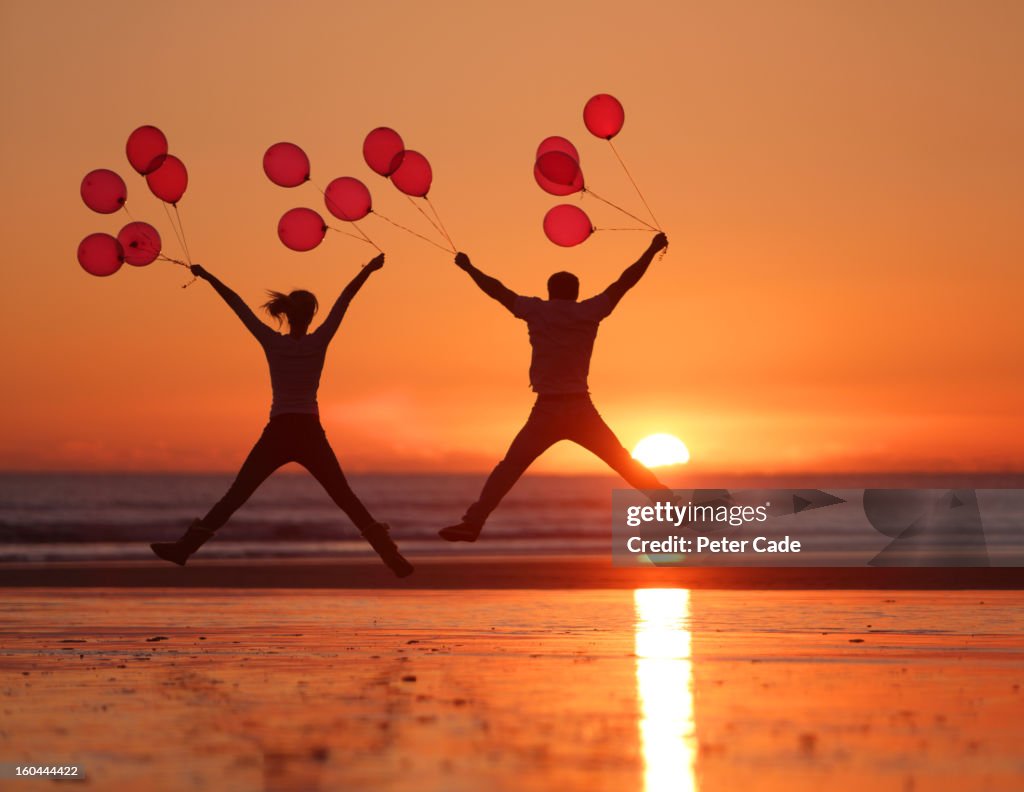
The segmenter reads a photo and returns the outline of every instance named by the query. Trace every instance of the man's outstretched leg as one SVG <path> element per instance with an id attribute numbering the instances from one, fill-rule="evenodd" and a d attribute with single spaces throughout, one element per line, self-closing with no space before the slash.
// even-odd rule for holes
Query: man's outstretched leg
<path id="1" fill-rule="evenodd" d="M 642 492 L 653 502 L 666 502 L 681 505 L 683 500 L 672 490 L 668 488 L 646 467 L 630 455 L 591 404 L 588 409 L 580 411 L 575 417 L 569 438 L 592 452 L 604 461 L 634 488 Z M 728 490 L 701 490 L 693 492 L 696 504 L 714 506 L 730 506 L 733 502 Z M 688 518 L 681 525 L 689 525 Z"/>
<path id="2" fill-rule="evenodd" d="M 554 443 L 565 437 L 556 415 L 538 400 L 527 422 L 514 439 L 504 458 L 494 469 L 488 478 L 477 501 L 468 508 L 460 524 L 442 529 L 438 534 L 448 541 L 476 541 L 487 518 L 534 460 Z"/>
<path id="3" fill-rule="evenodd" d="M 672 502 L 675 498 L 674 493 L 659 480 L 652 471 L 631 456 L 629 452 L 619 441 L 592 404 L 588 402 L 574 415 L 569 434 L 570 439 L 595 454 L 613 469 L 632 487 L 645 493 L 653 500 L 663 499 Z"/>

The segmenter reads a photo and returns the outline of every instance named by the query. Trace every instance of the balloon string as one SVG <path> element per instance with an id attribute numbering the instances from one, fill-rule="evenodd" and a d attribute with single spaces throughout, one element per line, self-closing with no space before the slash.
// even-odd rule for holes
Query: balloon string
<path id="1" fill-rule="evenodd" d="M 372 214 L 377 216 L 394 226 L 411 234 L 446 252 L 454 252 L 449 249 L 429 238 L 409 228 L 400 224 L 381 214 L 375 210 L 371 210 Z"/>
<path id="2" fill-rule="evenodd" d="M 180 248 L 183 252 L 185 249 L 185 244 L 178 225 L 175 221 L 167 207 L 166 202 L 162 202 L 163 207 L 168 220 L 171 225 L 174 232 Z"/>
<path id="3" fill-rule="evenodd" d="M 168 257 L 161 253 L 156 257 L 160 260 L 166 261 L 170 263 L 178 265 L 190 270 L 190 266 L 184 262 L 180 261 L 180 260 Z M 181 286 L 182 289 L 187 288 L 199 279 L 194 274 L 191 280 Z"/>
<path id="4" fill-rule="evenodd" d="M 609 137 L 608 142 L 612 150 L 651 217 L 655 224 L 656 230 L 661 231 L 660 225 L 658 221 L 622 158 L 619 154 L 612 140 Z"/>
<path id="5" fill-rule="evenodd" d="M 447 240 L 453 252 L 455 252 L 457 248 L 447 231 L 436 209 L 436 208 L 430 200 L 425 194 L 424 198 L 435 217 L 440 227 L 441 231 Z"/>
<path id="6" fill-rule="evenodd" d="M 652 229 L 648 228 L 641 228 L 619 227 L 594 227 L 593 230 L 596 231 L 632 231 L 648 232 Z"/>
<path id="7" fill-rule="evenodd" d="M 307 177 L 307 181 L 311 184 L 320 192 L 323 197 L 326 205 L 327 203 L 330 211 L 330 204 L 334 203 L 328 198 L 326 193 L 324 189 Z"/>
<path id="8" fill-rule="evenodd" d="M 630 212 L 606 199 L 594 192 L 591 188 L 583 187 L 583 192 L 588 194 L 623 213 L 633 219 L 645 225 L 648 230 L 660 230 Z"/>
<path id="9" fill-rule="evenodd" d="M 166 208 L 166 202 L 161 201 L 168 219 L 181 246 L 185 249 L 187 255 L 187 247 L 183 243 L 183 237 L 179 236 L 177 229 L 172 221 L 169 213 Z M 190 265 L 177 259 L 170 258 L 160 253 L 157 254 L 158 259 L 164 260 L 188 268 Z M 125 212 L 132 223 L 137 222 L 125 203 L 121 203 L 121 207 Z M 193 280 L 181 287 L 185 288 L 197 279 L 193 276 Z M 175 204 L 176 213 L 177 208 Z"/>
<path id="10" fill-rule="evenodd" d="M 166 256 L 161 252 L 157 252 L 157 259 L 165 261 L 190 269 L 190 265 L 180 260 Z M 178 232 L 171 220 L 170 214 L 166 208 L 166 202 L 161 201 L 168 219 L 180 243 L 183 242 L 183 237 L 178 236 Z M 121 207 L 126 213 L 132 222 L 136 222 L 134 217 L 128 209 L 126 204 L 122 203 Z M 183 289 L 188 287 L 198 279 L 195 275 L 192 279 L 181 287 Z M 187 251 L 187 247 L 183 244 L 182 247 Z M 177 213 L 177 207 L 175 204 L 175 209 Z"/>
<path id="11" fill-rule="evenodd" d="M 355 234 L 345 231 L 333 226 L 327 226 L 328 229 L 335 232 L 358 240 L 372 245 L 376 247 L 372 241 L 366 237 Z"/>
<path id="12" fill-rule="evenodd" d="M 355 221 L 348 221 L 359 233 L 359 238 L 368 243 L 381 253 L 383 253 L 383 251 L 365 232 L 361 227 L 359 227 Z M 325 201 L 326 199 L 326 193 L 325 195 Z M 351 236 L 355 236 L 350 234 L 349 234 Z"/>
<path id="13" fill-rule="evenodd" d="M 189 269 L 189 264 L 177 259 L 171 258 L 161 253 L 160 252 L 157 256 L 158 259 L 184 267 Z"/>
<path id="14" fill-rule="evenodd" d="M 380 253 L 384 252 L 366 233 L 355 221 L 349 221 L 354 228 L 361 234 L 363 239 L 375 248 Z"/>
<path id="15" fill-rule="evenodd" d="M 182 242 L 188 262 L 191 263 L 192 260 L 187 243 L 183 224 L 181 220 L 180 214 L 176 201 L 173 205 L 175 213 L 181 233 L 181 238 Z"/>
<path id="16" fill-rule="evenodd" d="M 161 202 L 162 207 L 176 237 L 181 248 L 184 249 L 184 245 L 180 234 L 167 207 L 166 202 Z"/>
<path id="17" fill-rule="evenodd" d="M 441 230 L 438 225 L 422 208 L 419 204 L 415 202 L 411 196 L 407 195 L 405 196 L 416 209 L 430 224 L 438 233 L 444 236 L 444 234 Z"/>

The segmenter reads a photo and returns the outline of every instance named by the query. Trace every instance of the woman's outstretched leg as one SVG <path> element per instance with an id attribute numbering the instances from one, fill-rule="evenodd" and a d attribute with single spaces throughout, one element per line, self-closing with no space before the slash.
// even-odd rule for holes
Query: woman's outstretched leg
<path id="1" fill-rule="evenodd" d="M 183 566 L 187 563 L 188 558 L 213 536 L 214 532 L 226 523 L 230 517 L 251 495 L 262 482 L 287 460 L 272 429 L 269 424 L 246 459 L 229 490 L 204 518 L 194 521 L 183 536 L 176 542 L 150 544 L 154 553 L 161 558 Z"/>
<path id="2" fill-rule="evenodd" d="M 310 428 L 308 437 L 302 437 L 301 448 L 296 455 L 296 461 L 306 467 L 321 485 L 339 508 L 344 512 L 358 529 L 363 530 L 377 522 L 352 490 L 345 477 L 335 454 L 328 442 L 322 427 Z"/>
<path id="3" fill-rule="evenodd" d="M 303 437 L 300 450 L 296 456 L 296 461 L 305 466 L 321 485 L 336 504 L 349 518 L 390 569 L 399 577 L 405 577 L 413 572 L 413 567 L 401 554 L 389 534 L 389 526 L 376 521 L 348 484 L 336 456 L 318 422 L 316 427 L 310 427 L 308 437 Z"/>
<path id="4" fill-rule="evenodd" d="M 280 439 L 276 437 L 276 433 L 269 424 L 244 462 L 234 481 L 225 494 L 209 511 L 201 521 L 203 527 L 210 531 L 215 531 L 224 525 L 270 475 L 289 460 L 288 455 L 282 452 Z"/>

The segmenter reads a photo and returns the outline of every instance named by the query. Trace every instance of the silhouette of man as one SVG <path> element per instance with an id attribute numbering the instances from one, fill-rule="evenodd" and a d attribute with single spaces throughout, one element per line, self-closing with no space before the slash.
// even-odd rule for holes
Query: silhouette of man
<path id="1" fill-rule="evenodd" d="M 557 272 L 548 279 L 548 299 L 518 296 L 499 281 L 475 268 L 466 253 L 457 253 L 455 263 L 469 275 L 482 291 L 527 323 L 532 351 L 529 382 L 538 396 L 526 424 L 515 437 L 504 458 L 490 474 L 477 501 L 470 506 L 459 524 L 442 529 L 439 536 L 449 541 L 476 541 L 487 518 L 532 462 L 554 443 L 568 438 L 600 457 L 633 487 L 646 492 L 657 490 L 673 501 L 673 495 L 647 468 L 633 459 L 601 417 L 590 399 L 587 379 L 593 347 L 600 322 L 612 312 L 626 292 L 638 283 L 658 252 L 668 246 L 666 235 L 658 233 L 642 256 L 602 293 L 578 302 L 579 280 L 571 272 Z"/>

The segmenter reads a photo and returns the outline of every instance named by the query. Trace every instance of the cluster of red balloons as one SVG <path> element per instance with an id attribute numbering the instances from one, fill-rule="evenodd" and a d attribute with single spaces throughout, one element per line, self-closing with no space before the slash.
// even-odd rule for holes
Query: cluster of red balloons
<path id="1" fill-rule="evenodd" d="M 405 148 L 402 138 L 395 130 L 387 127 L 378 127 L 371 131 L 364 140 L 363 149 L 364 160 L 370 168 L 380 175 L 390 179 L 396 188 L 407 195 L 414 197 L 426 197 L 432 184 L 432 169 L 426 157 L 417 151 Z"/>
<path id="2" fill-rule="evenodd" d="M 119 270 L 123 263 L 139 267 L 152 263 L 159 256 L 162 243 L 158 232 L 154 227 L 144 222 L 132 221 L 121 228 L 116 237 L 106 233 L 99 232 L 88 235 L 80 243 L 77 253 L 79 264 L 90 274 L 101 277 L 111 275 Z"/>
<path id="3" fill-rule="evenodd" d="M 372 211 L 372 200 L 369 190 L 361 181 L 352 177 L 339 177 L 330 182 L 324 192 L 325 205 L 330 213 L 339 219 L 349 222 L 361 220 Z M 283 187 L 296 187 L 310 180 L 310 165 L 308 157 L 300 147 L 292 143 L 283 142 L 272 145 L 266 152 L 263 161 L 264 172 L 273 183 Z M 284 245 L 293 250 L 300 251 L 311 250 L 320 244 L 328 228 L 321 215 L 313 209 L 299 207 L 287 211 L 278 222 L 278 235 Z"/>
<path id="4" fill-rule="evenodd" d="M 390 180 L 401 192 L 414 197 L 427 197 L 432 181 L 432 171 L 428 159 L 418 152 L 406 149 L 403 140 L 392 128 L 378 127 L 366 136 L 363 146 L 364 160 L 371 169 Z M 357 222 L 373 211 L 372 197 L 365 183 L 353 177 L 343 176 L 332 180 L 323 191 L 326 208 L 331 215 L 346 222 Z M 288 142 L 279 142 L 269 147 L 263 157 L 264 172 L 273 184 L 288 188 L 297 187 L 310 180 L 311 171 L 309 158 L 299 146 Z M 321 243 L 329 227 L 317 211 L 302 206 L 285 212 L 278 224 L 278 235 L 284 245 L 295 251 L 309 251 Z"/>
<path id="5" fill-rule="evenodd" d="M 112 275 L 119 270 L 123 263 L 141 267 L 150 264 L 161 254 L 162 244 L 159 233 L 151 224 L 133 220 L 121 228 L 116 237 L 106 233 L 93 233 L 83 239 L 78 248 L 78 261 L 86 272 L 101 277 Z M 152 193 L 163 201 L 175 205 L 185 192 L 188 181 L 187 171 L 181 160 L 168 153 L 167 137 L 157 128 L 149 125 L 140 127 L 131 133 L 126 144 L 126 155 L 130 164 L 146 181 Z M 112 214 L 125 207 L 127 199 L 127 188 L 123 179 L 114 171 L 107 169 L 97 169 L 86 174 L 81 183 L 81 196 L 87 207 L 100 214 Z"/>
<path id="6" fill-rule="evenodd" d="M 168 153 L 168 145 L 166 137 L 162 131 L 155 127 L 146 125 L 138 128 L 129 136 L 126 146 L 126 154 L 131 165 L 140 175 L 145 176 L 149 188 L 156 197 L 169 204 L 176 205 L 184 194 L 188 184 L 188 175 L 184 163 L 177 157 Z"/>
<path id="7" fill-rule="evenodd" d="M 577 149 L 567 138 L 552 135 L 541 142 L 536 153 L 533 177 L 542 189 L 556 197 L 585 192 L 586 188 Z M 549 240 L 558 245 L 567 247 L 579 244 L 587 239 L 595 229 L 586 213 L 576 205 L 560 204 L 547 212 L 542 226 Z M 599 94 L 589 99 L 584 108 L 584 122 L 588 130 L 597 137 L 610 140 L 621 130 L 624 122 L 624 111 L 620 102 L 609 94 Z"/>
<path id="8" fill-rule="evenodd" d="M 276 185 L 287 188 L 296 187 L 310 180 L 310 164 L 308 156 L 299 146 L 288 142 L 280 142 L 268 147 L 263 158 L 263 168 L 266 175 Z M 280 219 L 278 225 L 278 235 L 282 242 L 291 249 L 299 251 L 311 250 L 321 243 L 327 230 L 327 226 L 320 215 L 312 209 L 301 207 L 287 211 Z"/>
<path id="9" fill-rule="evenodd" d="M 367 134 L 363 146 L 364 161 L 374 172 L 389 179 L 397 189 L 411 198 L 424 198 L 434 215 L 432 220 L 421 208 L 417 207 L 438 233 L 444 237 L 453 252 L 455 247 L 444 225 L 428 197 L 432 182 L 432 168 L 426 157 L 418 151 L 406 148 L 403 139 L 396 131 L 388 127 L 377 127 Z M 444 247 L 403 226 L 399 227 L 439 247 Z"/>

